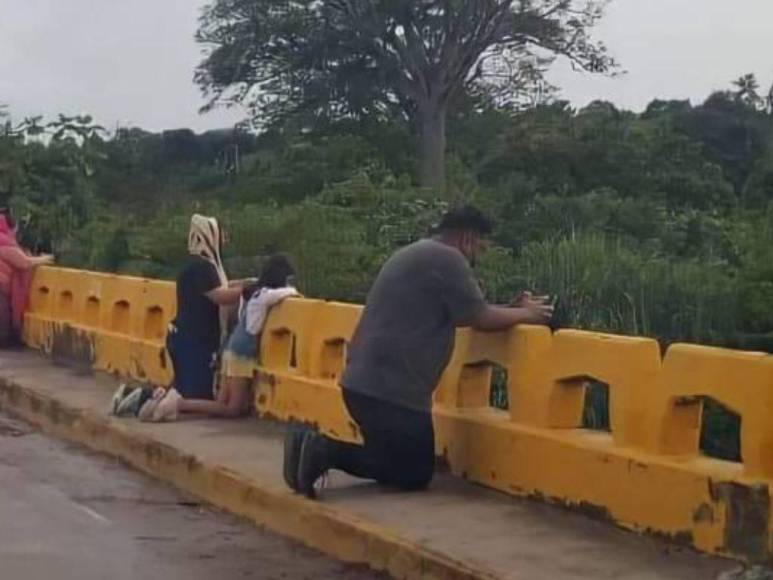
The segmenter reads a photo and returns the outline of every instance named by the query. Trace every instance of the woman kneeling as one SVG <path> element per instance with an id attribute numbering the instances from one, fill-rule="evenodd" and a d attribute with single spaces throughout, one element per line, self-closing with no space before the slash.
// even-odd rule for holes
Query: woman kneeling
<path id="1" fill-rule="evenodd" d="M 179 413 L 224 418 L 234 418 L 247 415 L 250 411 L 251 387 L 257 364 L 258 352 L 258 339 L 270 308 L 288 297 L 297 295 L 295 288 L 290 285 L 295 272 L 284 255 L 274 255 L 265 262 L 258 283 L 245 287 L 237 323 L 224 349 L 222 356 L 221 385 L 215 400 L 183 398 L 176 389 L 170 389 L 158 403 L 152 414 L 152 421 L 177 420 Z"/>

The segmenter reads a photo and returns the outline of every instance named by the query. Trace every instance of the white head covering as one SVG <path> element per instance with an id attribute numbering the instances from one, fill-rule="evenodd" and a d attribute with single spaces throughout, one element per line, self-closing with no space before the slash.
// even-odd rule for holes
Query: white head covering
<path id="1" fill-rule="evenodd" d="M 211 263 L 215 268 L 221 283 L 221 287 L 228 287 L 228 280 L 222 262 L 220 251 L 220 228 L 216 219 L 198 214 L 194 214 L 191 219 L 188 241 L 188 249 L 190 254 L 201 257 Z M 221 338 L 225 336 L 227 329 L 228 310 L 220 306 Z"/>
<path id="2" fill-rule="evenodd" d="M 220 229 L 217 221 L 215 218 L 194 214 L 191 219 L 188 243 L 188 249 L 190 254 L 202 257 L 214 266 L 218 274 L 222 285 L 226 286 L 228 282 L 222 263 L 220 252 Z"/>

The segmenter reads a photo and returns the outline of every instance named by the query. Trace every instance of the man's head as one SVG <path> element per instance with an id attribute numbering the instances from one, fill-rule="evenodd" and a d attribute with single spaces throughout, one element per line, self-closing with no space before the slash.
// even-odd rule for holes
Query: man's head
<path id="1" fill-rule="evenodd" d="M 466 257 L 470 264 L 474 266 L 477 260 L 485 251 L 487 247 L 486 237 L 492 232 L 492 223 L 481 211 L 472 206 L 463 206 L 446 212 L 436 230 L 441 241 L 457 249 Z"/>

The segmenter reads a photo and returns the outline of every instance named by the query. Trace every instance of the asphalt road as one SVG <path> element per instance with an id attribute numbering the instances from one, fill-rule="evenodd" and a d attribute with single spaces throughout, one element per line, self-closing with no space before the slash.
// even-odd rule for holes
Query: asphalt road
<path id="1" fill-rule="evenodd" d="M 0 579 L 5 580 L 226 580 L 246 578 L 267 579 L 323 579 L 364 580 L 384 577 L 363 568 L 346 565 L 246 522 L 204 506 L 174 489 L 133 471 L 116 461 L 41 435 L 27 425 L 0 413 Z"/>

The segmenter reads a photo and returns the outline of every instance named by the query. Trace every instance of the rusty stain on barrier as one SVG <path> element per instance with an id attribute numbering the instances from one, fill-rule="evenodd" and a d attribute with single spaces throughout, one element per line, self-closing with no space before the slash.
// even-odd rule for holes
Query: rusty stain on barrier
<path id="1" fill-rule="evenodd" d="M 94 338 L 92 334 L 84 331 L 74 329 L 70 324 L 54 324 L 50 349 L 50 355 L 55 363 L 69 366 L 82 373 L 89 374 L 93 371 L 95 356 Z"/>
<path id="2" fill-rule="evenodd" d="M 768 552 L 770 515 L 770 497 L 768 485 L 764 484 L 752 485 L 746 485 L 735 482 L 710 482 L 709 488 L 712 499 L 725 504 L 727 513 L 724 531 L 724 548 L 732 553 L 743 554 L 749 561 L 757 563 L 770 561 L 770 556 Z"/>
<path id="3" fill-rule="evenodd" d="M 703 502 L 695 511 L 693 515 L 693 523 L 714 523 L 715 520 L 714 511 L 709 503 Z"/>

